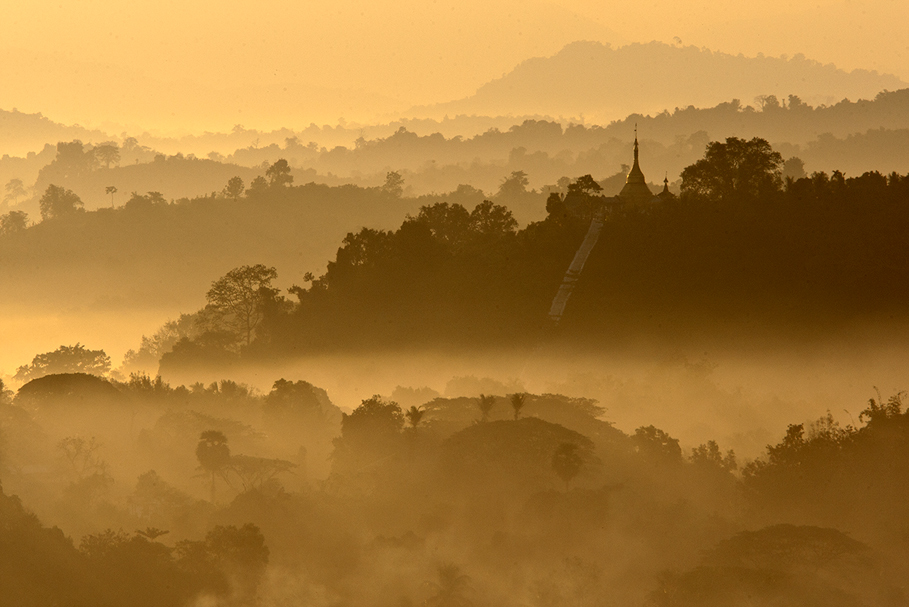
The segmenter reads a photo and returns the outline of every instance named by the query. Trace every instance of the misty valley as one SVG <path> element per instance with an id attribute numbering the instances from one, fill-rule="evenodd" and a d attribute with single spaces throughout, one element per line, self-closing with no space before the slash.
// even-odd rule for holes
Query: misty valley
<path id="1" fill-rule="evenodd" d="M 49 133 L 75 137 L 0 161 L 3 195 L 0 225 L 0 604 L 14 606 L 262 606 L 515 607 L 896 606 L 909 604 L 909 355 L 909 255 L 908 88 L 858 101 L 810 105 L 793 95 L 629 117 L 604 126 L 543 118 L 459 117 L 265 132 L 244 129 L 185 138 L 110 136 L 17 112 L 3 114 L 18 143 Z"/>

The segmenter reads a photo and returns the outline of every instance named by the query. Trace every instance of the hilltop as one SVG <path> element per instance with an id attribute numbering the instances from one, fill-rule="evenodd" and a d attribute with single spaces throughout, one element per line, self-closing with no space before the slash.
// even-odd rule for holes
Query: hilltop
<path id="1" fill-rule="evenodd" d="M 656 42 L 615 47 L 597 42 L 579 41 L 567 45 L 553 56 L 528 59 L 503 76 L 480 87 L 474 95 L 445 103 L 414 108 L 409 113 L 415 116 L 435 116 L 465 114 L 517 116 L 539 114 L 590 119 L 601 121 L 636 112 L 657 112 L 678 106 L 682 102 L 704 107 L 732 98 L 750 100 L 761 95 L 797 95 L 810 104 L 827 104 L 846 98 L 872 97 L 880 91 L 902 88 L 907 84 L 895 76 L 864 70 L 844 71 L 831 64 L 821 64 L 800 54 L 793 57 L 737 56 L 692 46 L 674 46 Z"/>

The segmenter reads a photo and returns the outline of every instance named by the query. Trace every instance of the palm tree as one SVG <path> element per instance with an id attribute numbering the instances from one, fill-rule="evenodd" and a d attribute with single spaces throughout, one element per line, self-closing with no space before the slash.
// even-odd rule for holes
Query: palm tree
<path id="1" fill-rule="evenodd" d="M 488 419 L 489 414 L 496 401 L 496 397 L 491 395 L 487 396 L 482 393 L 477 400 L 477 404 L 481 411 L 482 415 L 481 421 L 486 422 Z"/>
<path id="2" fill-rule="evenodd" d="M 118 190 L 116 186 L 107 186 L 105 190 L 107 194 L 111 194 L 112 204 L 112 209 L 114 206 L 114 195 Z"/>
<path id="3" fill-rule="evenodd" d="M 230 451 L 226 437 L 221 431 L 210 430 L 202 432 L 196 451 L 196 455 L 202 469 L 211 473 L 211 503 L 215 502 L 215 480 L 216 474 L 223 473 L 231 461 Z"/>
<path id="4" fill-rule="evenodd" d="M 512 406 L 514 410 L 514 419 L 518 421 L 520 410 L 524 406 L 527 395 L 526 393 L 516 393 L 511 396 L 510 401 Z"/>
<path id="5" fill-rule="evenodd" d="M 407 421 L 410 425 L 414 432 L 415 431 L 425 413 L 425 411 L 416 406 L 412 406 L 404 414 Z"/>
<path id="6" fill-rule="evenodd" d="M 433 594 L 426 600 L 425 605 L 429 607 L 468 607 L 473 603 L 464 595 L 470 590 L 470 577 L 462 573 L 460 567 L 451 563 L 444 563 L 437 566 L 438 583 L 430 582 L 426 584 L 433 590 Z"/>

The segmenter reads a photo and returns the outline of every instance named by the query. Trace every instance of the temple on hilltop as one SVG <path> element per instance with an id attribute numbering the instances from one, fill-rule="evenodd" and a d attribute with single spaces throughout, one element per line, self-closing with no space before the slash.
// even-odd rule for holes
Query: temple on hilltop
<path id="1" fill-rule="evenodd" d="M 664 189 L 655 196 L 647 184 L 645 177 L 639 165 L 639 148 L 637 136 L 637 128 L 635 128 L 635 135 L 633 151 L 633 165 L 626 178 L 626 183 L 617 198 L 622 203 L 626 204 L 641 205 L 670 200 L 676 197 L 668 190 L 668 175 L 664 180 Z"/>
<path id="2" fill-rule="evenodd" d="M 664 180 L 664 186 L 661 192 L 655 195 L 648 185 L 639 163 L 639 147 L 637 135 L 636 127 L 633 149 L 633 165 L 627 175 L 625 183 L 618 195 L 612 196 L 605 196 L 570 185 L 567 193 L 561 194 L 554 192 L 550 194 L 550 199 L 547 203 L 547 212 L 559 212 L 560 207 L 567 214 L 589 220 L 595 216 L 600 209 L 609 212 L 625 208 L 645 208 L 676 200 L 677 196 L 670 191 L 668 185 L 668 174 Z M 621 178 L 617 175 L 609 178 L 611 188 L 616 186 L 614 178 Z M 593 180 L 588 174 L 587 179 Z"/>

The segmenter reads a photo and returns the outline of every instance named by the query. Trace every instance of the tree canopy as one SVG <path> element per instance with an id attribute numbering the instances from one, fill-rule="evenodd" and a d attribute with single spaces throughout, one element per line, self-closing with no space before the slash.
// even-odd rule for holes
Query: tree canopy
<path id="1" fill-rule="evenodd" d="M 774 151 L 766 140 L 756 137 L 748 141 L 730 136 L 725 142 L 712 142 L 708 144 L 704 158 L 682 170 L 682 195 L 717 202 L 745 201 L 749 202 L 767 198 L 780 190 L 782 186 L 783 157 Z"/>
<path id="2" fill-rule="evenodd" d="M 106 375 L 111 369 L 111 358 L 102 350 L 90 350 L 78 343 L 72 346 L 61 345 L 57 350 L 37 355 L 33 359 L 29 365 L 24 365 L 18 368 L 15 378 L 20 381 L 28 381 L 51 374 L 76 373 L 81 373 L 97 375 Z"/>
<path id="3" fill-rule="evenodd" d="M 276 294 L 270 283 L 278 276 L 275 268 L 257 264 L 253 266 L 241 266 L 230 271 L 223 277 L 213 282 L 206 296 L 207 302 L 206 311 L 212 315 L 215 323 L 235 333 L 238 339 L 247 345 L 251 343 L 256 330 L 262 321 L 266 302 Z"/>
<path id="4" fill-rule="evenodd" d="M 80 197 L 71 190 L 51 184 L 46 189 L 39 202 L 39 207 L 42 219 L 49 219 L 61 217 L 83 209 L 84 205 Z"/>

